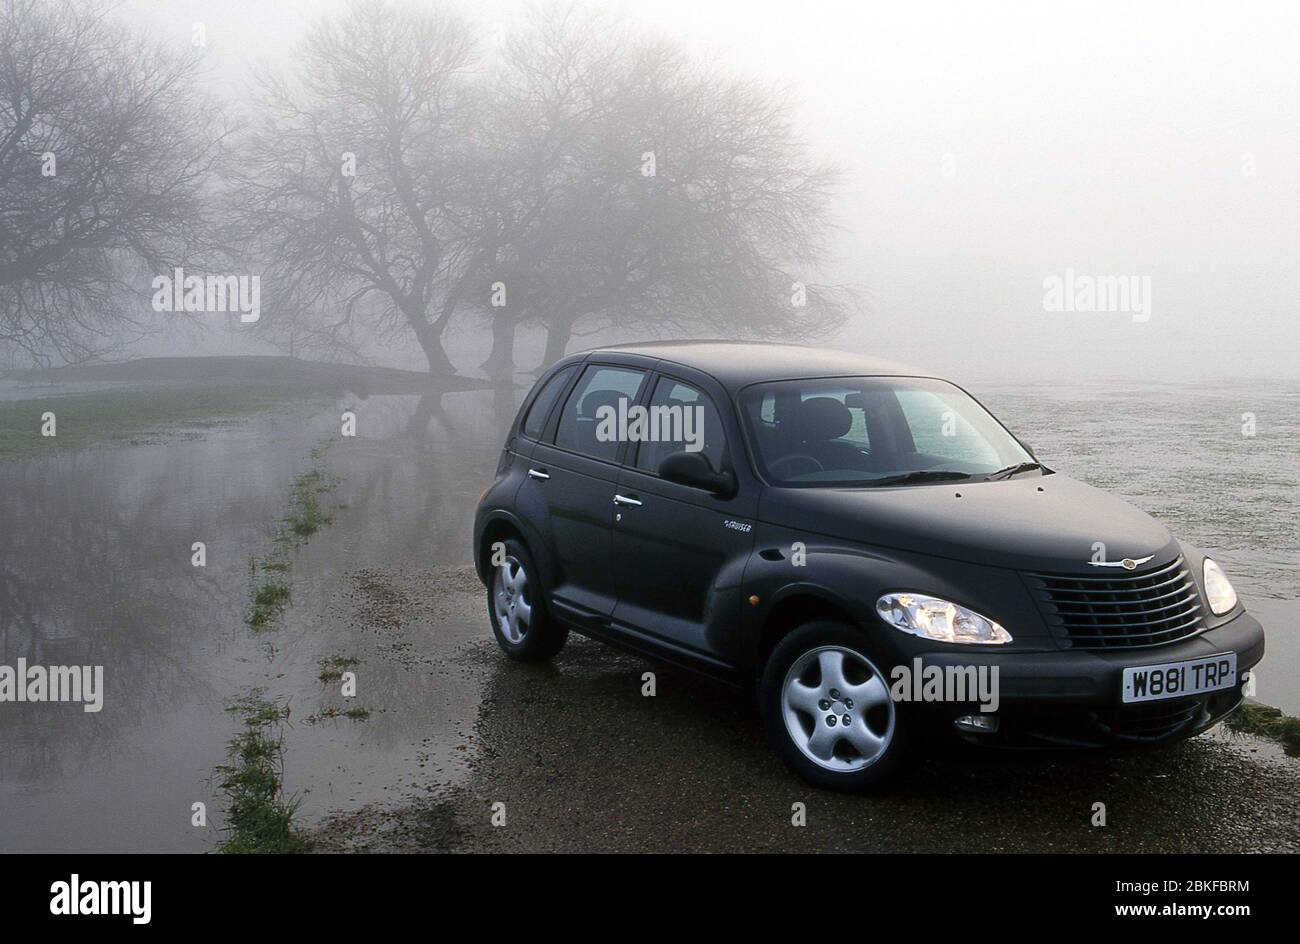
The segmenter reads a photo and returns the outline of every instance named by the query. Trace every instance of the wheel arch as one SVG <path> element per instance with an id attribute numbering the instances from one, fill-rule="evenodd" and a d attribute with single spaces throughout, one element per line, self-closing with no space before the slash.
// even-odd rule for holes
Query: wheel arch
<path id="1" fill-rule="evenodd" d="M 491 562 L 492 548 L 496 542 L 514 539 L 524 544 L 535 557 L 536 542 L 530 539 L 526 526 L 518 518 L 503 510 L 498 510 L 489 517 L 483 525 L 475 552 L 475 569 L 481 581 L 486 585 L 490 583 L 492 568 Z"/>
<path id="2" fill-rule="evenodd" d="M 860 619 L 855 615 L 849 602 L 816 585 L 798 585 L 786 588 L 773 600 L 762 619 L 754 661 L 755 675 L 761 675 L 769 657 L 783 638 L 800 626 L 811 622 L 822 621 L 840 622 L 859 630 L 864 628 Z"/>

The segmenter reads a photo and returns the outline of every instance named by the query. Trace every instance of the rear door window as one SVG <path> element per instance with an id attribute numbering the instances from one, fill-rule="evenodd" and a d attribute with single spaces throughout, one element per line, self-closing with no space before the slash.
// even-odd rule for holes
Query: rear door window
<path id="1" fill-rule="evenodd" d="M 563 407 L 555 437 L 555 446 L 609 462 L 616 461 L 621 440 L 618 416 L 634 405 L 645 377 L 645 371 L 634 368 L 597 365 L 588 365 Z M 615 422 L 608 421 L 612 414 Z"/>

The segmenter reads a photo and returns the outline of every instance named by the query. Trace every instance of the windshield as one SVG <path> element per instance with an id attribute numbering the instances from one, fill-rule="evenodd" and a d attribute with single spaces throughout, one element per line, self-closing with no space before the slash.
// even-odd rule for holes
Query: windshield
<path id="1" fill-rule="evenodd" d="M 792 486 L 862 486 L 984 479 L 992 474 L 1017 475 L 1020 463 L 1033 463 L 1033 458 L 982 406 L 954 385 L 934 379 L 897 377 L 854 377 L 789 380 L 752 385 L 741 392 L 741 410 L 761 475 L 772 484 Z"/>

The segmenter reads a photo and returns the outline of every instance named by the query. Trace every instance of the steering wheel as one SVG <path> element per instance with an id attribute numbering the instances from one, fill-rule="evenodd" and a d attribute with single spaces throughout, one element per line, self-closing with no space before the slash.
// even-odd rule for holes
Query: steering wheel
<path id="1" fill-rule="evenodd" d="M 795 469 L 785 474 L 780 471 L 782 466 L 801 462 L 809 464 L 813 467 L 806 471 L 814 473 L 824 471 L 824 465 L 814 456 L 807 454 L 792 454 L 775 459 L 771 464 L 770 469 L 776 478 L 783 479 L 790 479 L 801 473 Z"/>

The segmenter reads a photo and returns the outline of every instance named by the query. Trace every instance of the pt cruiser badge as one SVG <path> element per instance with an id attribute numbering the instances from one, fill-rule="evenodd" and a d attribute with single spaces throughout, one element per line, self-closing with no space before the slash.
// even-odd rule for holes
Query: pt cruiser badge
<path id="1" fill-rule="evenodd" d="M 1139 565 L 1144 564 L 1153 559 L 1154 554 L 1138 560 L 1130 558 L 1125 558 L 1120 561 L 1114 562 L 1089 560 L 1088 562 L 1091 566 L 1100 567 L 1122 567 L 1127 570 L 1135 570 Z"/>
<path id="2" fill-rule="evenodd" d="M 961 387 L 921 372 L 845 354 L 781 345 L 693 342 L 634 345 L 570 355 L 537 380 L 508 433 L 497 471 L 476 512 L 473 551 L 495 637 L 508 657 L 530 662 L 554 657 L 572 631 L 754 689 L 767 732 L 777 752 L 805 779 L 833 789 L 866 790 L 894 774 L 909 749 L 946 736 L 989 745 L 1089 746 L 1161 743 L 1197 735 L 1240 704 L 1243 678 L 1264 656 L 1264 634 L 1216 562 L 1176 539 L 1153 518 L 1115 497 L 1051 470 Z M 645 437 L 602 435 L 599 417 L 641 406 L 664 425 Z M 899 671 L 934 679 L 913 698 L 894 698 Z M 1095 545 L 1124 548 L 1135 555 L 1114 563 L 1087 560 Z M 673 428 L 685 410 L 697 419 L 689 450 Z M 998 682 L 999 692 L 978 698 L 978 679 Z"/>

